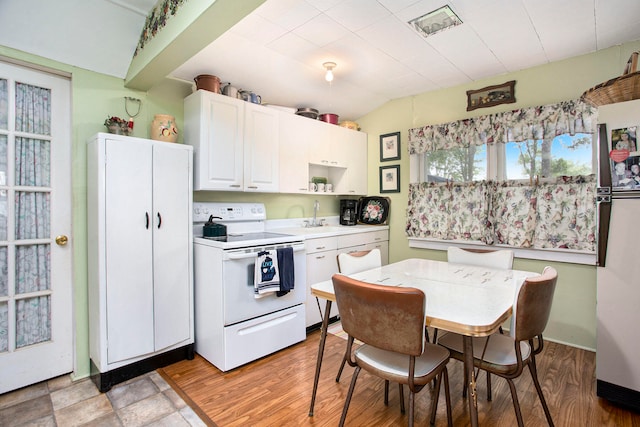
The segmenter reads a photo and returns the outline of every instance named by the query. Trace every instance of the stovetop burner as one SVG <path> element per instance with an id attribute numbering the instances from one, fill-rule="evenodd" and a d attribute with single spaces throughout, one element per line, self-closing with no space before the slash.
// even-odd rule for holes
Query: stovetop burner
<path id="1" fill-rule="evenodd" d="M 277 238 L 286 237 L 290 236 L 285 234 L 280 233 L 264 232 L 255 232 L 253 233 L 248 233 L 230 234 L 226 236 L 210 237 L 203 237 L 204 239 L 217 241 L 222 242 L 235 242 L 250 241 Z"/>
<path id="2" fill-rule="evenodd" d="M 270 245 L 286 244 L 303 241 L 301 237 L 281 233 L 267 232 L 265 227 L 266 217 L 266 210 L 263 203 L 234 203 L 200 202 L 194 204 L 193 214 L 194 240 L 197 244 L 201 244 L 222 249 L 237 249 Z M 226 225 L 227 236 L 203 237 L 203 226 L 211 217 L 214 222 Z"/>

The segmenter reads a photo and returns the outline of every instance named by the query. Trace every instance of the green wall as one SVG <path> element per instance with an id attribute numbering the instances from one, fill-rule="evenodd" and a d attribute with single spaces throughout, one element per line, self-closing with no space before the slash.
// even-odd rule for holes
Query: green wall
<path id="1" fill-rule="evenodd" d="M 384 165 L 400 164 L 401 193 L 386 194 L 392 198 L 390 221 L 390 262 L 412 257 L 446 260 L 446 253 L 442 251 L 410 248 L 405 232 L 405 215 L 408 197 L 409 159 L 407 148 L 408 129 L 426 125 L 442 123 L 524 107 L 549 104 L 565 100 L 579 98 L 584 91 L 598 84 L 621 74 L 631 53 L 640 49 L 640 42 L 634 42 L 571 59 L 502 75 L 464 85 L 391 101 L 358 120 L 361 127 L 369 136 L 369 193 L 375 193 L 379 187 L 378 181 L 379 159 L 379 135 L 400 131 L 402 155 L 400 162 L 385 162 Z M 550 320 L 545 333 L 546 338 L 580 347 L 595 350 L 596 342 L 596 266 L 519 259 L 515 259 L 514 268 L 532 271 L 542 271 L 545 265 L 552 265 L 558 270 L 559 276 Z M 466 91 L 506 82 L 516 79 L 515 92 L 517 102 L 466 112 Z"/>

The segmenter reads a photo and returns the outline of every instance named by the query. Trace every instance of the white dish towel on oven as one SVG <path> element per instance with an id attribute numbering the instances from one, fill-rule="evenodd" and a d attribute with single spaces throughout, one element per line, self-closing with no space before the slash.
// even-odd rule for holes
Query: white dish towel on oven
<path id="1" fill-rule="evenodd" d="M 277 251 L 273 250 L 271 251 L 263 251 L 258 253 L 255 263 L 254 286 L 254 294 L 255 298 L 260 298 L 268 293 L 280 291 L 280 278 L 277 257 Z"/>

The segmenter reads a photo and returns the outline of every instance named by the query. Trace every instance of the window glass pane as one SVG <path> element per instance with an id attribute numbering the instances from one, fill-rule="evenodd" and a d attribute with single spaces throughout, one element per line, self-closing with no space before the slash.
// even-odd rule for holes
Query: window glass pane
<path id="1" fill-rule="evenodd" d="M 467 182 L 487 179 L 487 153 L 485 145 L 475 146 L 463 147 L 427 152 L 424 157 L 425 175 L 423 182 L 443 182 L 447 180 L 458 182 Z"/>
<path id="2" fill-rule="evenodd" d="M 1 302 L 0 305 L 0 352 L 4 352 L 8 351 L 8 304 L 5 302 Z"/>
<path id="3" fill-rule="evenodd" d="M 23 186 L 31 186 L 46 187 L 50 186 L 51 167 L 50 160 L 50 141 L 17 137 L 15 144 L 15 156 L 16 160 L 15 169 L 15 177 L 16 185 Z"/>
<path id="4" fill-rule="evenodd" d="M 50 270 L 50 246 L 47 244 L 16 246 L 16 283 L 15 290 L 16 294 L 20 294 L 39 291 L 50 290 L 51 273 Z"/>
<path id="5" fill-rule="evenodd" d="M 588 134 L 577 134 L 573 135 L 562 135 L 555 137 L 552 141 L 543 140 L 520 142 L 512 142 L 505 144 L 505 179 L 530 179 L 536 176 L 549 177 L 586 175 L 594 173 L 593 166 L 593 137 Z"/>
<path id="6" fill-rule="evenodd" d="M 7 183 L 7 148 L 7 135 L 0 135 L 0 241 L 6 241 L 8 237 L 7 236 L 7 191 L 6 187 Z"/>
<path id="7" fill-rule="evenodd" d="M 51 327 L 50 296 L 42 296 L 16 301 L 16 348 L 21 348 L 30 345 L 51 340 Z"/>
<path id="8" fill-rule="evenodd" d="M 6 79 L 0 79 L 0 129 L 8 129 L 8 83 Z"/>
<path id="9" fill-rule="evenodd" d="M 15 210 L 15 236 L 16 240 L 31 239 L 45 239 L 50 237 L 50 193 L 24 192 L 16 192 L 15 201 L 16 199 Z"/>
<path id="10" fill-rule="evenodd" d="M 16 102 L 15 127 L 16 131 L 44 135 L 51 135 L 51 90 L 39 87 L 21 83 L 16 83 L 16 91 L 15 98 Z"/>
<path id="11" fill-rule="evenodd" d="M 8 247 L 0 247 L 0 296 L 8 296 Z"/>

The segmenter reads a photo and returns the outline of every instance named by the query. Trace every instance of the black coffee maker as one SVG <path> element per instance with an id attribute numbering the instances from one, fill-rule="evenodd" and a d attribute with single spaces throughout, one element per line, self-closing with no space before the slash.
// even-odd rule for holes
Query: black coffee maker
<path id="1" fill-rule="evenodd" d="M 339 216 L 340 224 L 343 225 L 351 226 L 357 224 L 357 210 L 358 200 L 352 199 L 344 199 L 340 201 L 340 218 Z"/>

